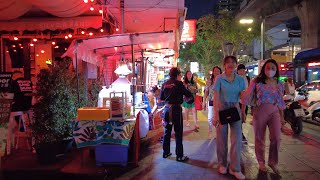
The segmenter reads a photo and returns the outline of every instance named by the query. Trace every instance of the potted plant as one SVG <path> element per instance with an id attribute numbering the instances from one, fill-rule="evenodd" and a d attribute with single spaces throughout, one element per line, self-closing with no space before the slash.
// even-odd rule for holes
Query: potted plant
<path id="1" fill-rule="evenodd" d="M 33 136 L 35 139 L 35 147 L 37 154 L 38 160 L 43 163 L 53 163 L 56 159 L 56 155 L 64 152 L 63 144 L 68 144 L 72 139 L 72 129 L 71 122 L 76 117 L 77 107 L 77 98 L 73 84 L 74 78 L 74 73 L 67 68 L 69 63 L 65 62 L 57 66 L 47 69 L 42 69 L 38 75 L 37 88 L 36 96 L 38 100 L 34 107 L 34 119 L 32 124 L 31 124 Z"/>

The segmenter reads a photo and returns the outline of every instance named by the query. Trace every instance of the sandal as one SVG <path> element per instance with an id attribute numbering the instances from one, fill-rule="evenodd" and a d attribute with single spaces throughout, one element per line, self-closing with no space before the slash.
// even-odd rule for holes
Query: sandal
<path id="1" fill-rule="evenodd" d="M 181 157 L 177 157 L 176 161 L 181 162 L 185 162 L 189 160 L 189 157 L 188 156 L 185 156 Z"/>
<path id="2" fill-rule="evenodd" d="M 277 166 L 276 165 L 272 165 L 268 164 L 268 166 L 272 169 L 275 174 L 280 175 L 280 172 Z"/>
<path id="3" fill-rule="evenodd" d="M 173 154 L 171 153 L 167 153 L 169 154 L 163 154 L 163 158 L 167 158 Z"/>

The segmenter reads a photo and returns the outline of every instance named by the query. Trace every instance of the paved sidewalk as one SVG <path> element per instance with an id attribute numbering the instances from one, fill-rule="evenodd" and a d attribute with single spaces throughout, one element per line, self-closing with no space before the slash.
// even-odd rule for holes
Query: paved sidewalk
<path id="1" fill-rule="evenodd" d="M 212 139 L 208 139 L 208 127 L 206 119 L 207 118 L 204 112 L 198 112 L 198 117 L 200 120 L 200 129 L 198 133 L 189 128 L 185 127 L 184 132 L 184 149 L 185 155 L 189 156 L 190 160 L 186 163 L 180 163 L 175 160 L 175 142 L 173 137 L 171 141 L 171 151 L 174 155 L 167 159 L 162 159 L 162 146 L 159 142 L 154 144 L 149 147 L 150 151 L 146 153 L 140 162 L 138 167 L 122 175 L 119 179 L 157 179 L 161 180 L 192 179 L 199 179 L 203 180 L 208 179 L 236 179 L 231 175 L 218 175 L 217 170 L 216 141 Z M 280 153 L 280 163 L 279 167 L 281 172 L 282 177 L 273 174 L 271 169 L 269 168 L 267 173 L 259 173 L 254 151 L 254 136 L 252 126 L 250 125 L 251 117 L 250 115 L 247 122 L 243 127 L 243 131 L 248 140 L 248 145 L 243 145 L 242 156 L 242 171 L 246 176 L 247 179 L 286 179 L 291 180 L 295 179 L 320 180 L 320 139 L 304 132 L 301 136 L 293 136 L 288 126 L 282 135 L 282 139 Z M 153 133 L 162 133 L 162 128 Z M 269 143 L 267 134 L 267 149 Z M 190 122 L 192 128 L 194 123 Z M 266 161 L 268 155 L 266 152 Z M 319 130 L 316 135 L 320 134 Z"/>

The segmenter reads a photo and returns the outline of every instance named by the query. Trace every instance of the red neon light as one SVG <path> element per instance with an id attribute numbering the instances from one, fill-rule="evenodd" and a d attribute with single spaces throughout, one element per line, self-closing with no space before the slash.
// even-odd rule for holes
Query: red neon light
<path id="1" fill-rule="evenodd" d="M 181 42 L 195 42 L 196 40 L 196 20 L 186 20 L 185 19 L 184 24 L 182 35 L 181 38 Z"/>
<path id="2" fill-rule="evenodd" d="M 320 61 L 319 63 L 313 62 L 315 63 L 308 63 L 308 66 L 311 67 L 316 66 L 320 66 Z"/>

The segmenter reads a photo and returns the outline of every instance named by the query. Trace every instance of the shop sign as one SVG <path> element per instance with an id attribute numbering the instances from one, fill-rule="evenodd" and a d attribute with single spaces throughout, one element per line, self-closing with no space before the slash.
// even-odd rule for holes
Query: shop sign
<path id="1" fill-rule="evenodd" d="M 195 42 L 196 40 L 196 20 L 185 20 L 184 23 L 181 39 L 181 42 Z"/>
<path id="2" fill-rule="evenodd" d="M 9 90 L 10 88 L 11 83 L 12 79 L 12 74 L 10 73 L 0 73 L 0 92 L 5 92 Z"/>

